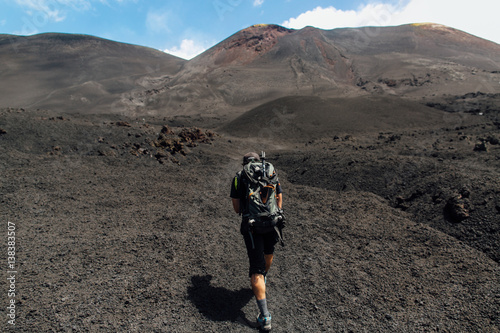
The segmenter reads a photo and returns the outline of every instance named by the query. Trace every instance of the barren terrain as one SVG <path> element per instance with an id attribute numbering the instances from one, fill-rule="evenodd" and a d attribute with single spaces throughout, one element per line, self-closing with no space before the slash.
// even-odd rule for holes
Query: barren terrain
<path id="1" fill-rule="evenodd" d="M 229 196 L 229 182 L 240 167 L 243 153 L 264 151 L 277 170 L 284 190 L 285 246 L 277 248 L 274 264 L 268 276 L 268 303 L 275 332 L 500 332 L 500 91 L 498 45 L 446 27 L 430 25 L 385 28 L 368 41 L 364 29 L 319 30 L 311 28 L 295 31 L 271 25 L 249 27 L 189 62 L 148 49 L 84 36 L 43 35 L 28 37 L 0 36 L 2 92 L 0 104 L 0 219 L 5 233 L 15 224 L 15 263 L 7 270 L 8 237 L 0 245 L 0 252 L 4 254 L 4 281 L 15 268 L 15 295 L 8 296 L 12 282 L 2 284 L 1 329 L 23 332 L 253 332 L 257 308 L 250 288 L 245 248 Z M 8 323 L 9 301 L 15 300 L 15 327 Z"/>
<path id="2" fill-rule="evenodd" d="M 181 128 L 163 119 L 130 119 L 108 116 L 62 116 L 49 111 L 3 110 L 1 120 L 2 205 L 1 220 L 16 223 L 18 268 L 16 327 L 19 331 L 153 331 L 162 332 L 251 331 L 256 309 L 248 281 L 246 256 L 237 218 L 232 212 L 228 195 L 229 181 L 240 166 L 240 155 L 247 151 L 264 149 L 279 170 L 285 194 L 285 210 L 288 218 L 285 247 L 277 249 L 275 264 L 269 276 L 269 303 L 276 332 L 309 331 L 372 332 L 401 331 L 496 332 L 499 328 L 499 166 L 498 123 L 476 121 L 434 130 L 411 129 L 326 137 L 308 142 L 282 143 L 278 150 L 271 141 L 259 143 L 208 130 L 195 130 L 190 123 Z M 454 218 L 455 204 L 464 206 L 467 218 Z M 487 151 L 475 151 L 475 144 L 486 138 Z M 180 150 L 169 148 L 168 141 L 181 143 Z M 180 133 L 198 133 L 187 140 L 180 137 Z"/>

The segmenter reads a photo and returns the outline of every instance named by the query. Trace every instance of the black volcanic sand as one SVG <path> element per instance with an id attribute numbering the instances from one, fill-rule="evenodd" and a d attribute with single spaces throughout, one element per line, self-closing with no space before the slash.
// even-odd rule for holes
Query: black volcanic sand
<path id="1" fill-rule="evenodd" d="M 313 96 L 294 96 L 281 98 L 261 105 L 243 114 L 235 119 L 220 127 L 219 130 L 234 136 L 246 138 L 254 137 L 289 142 L 302 142 L 305 138 L 314 139 L 361 133 L 369 133 L 383 131 L 388 129 L 400 131 L 409 128 L 432 128 L 441 123 L 445 117 L 457 117 L 453 121 L 461 121 L 460 117 L 464 114 L 439 112 L 432 108 L 421 104 L 395 97 L 369 96 L 362 96 L 354 98 L 324 98 Z"/>
<path id="2" fill-rule="evenodd" d="M 247 278 L 247 260 L 237 218 L 232 211 L 228 195 L 230 179 L 240 167 L 240 156 L 247 151 L 264 149 L 279 171 L 285 194 L 284 206 L 289 221 L 285 230 L 286 246 L 277 248 L 275 262 L 268 279 L 268 298 L 275 332 L 500 332 L 500 232 L 500 146 L 498 142 L 499 123 L 476 116 L 444 118 L 442 126 L 430 129 L 412 127 L 380 128 L 362 133 L 343 128 L 320 139 L 292 142 L 271 135 L 267 138 L 280 141 L 279 149 L 269 141 L 259 144 L 218 131 L 217 135 L 183 119 L 127 119 L 118 116 L 66 115 L 40 110 L 2 109 L 0 115 L 1 222 L 7 232 L 7 220 L 16 224 L 16 330 L 24 332 L 216 332 L 252 332 L 257 310 Z M 2 328 L 6 328 L 7 285 L 3 285 Z M 6 237 L 0 247 L 5 259 Z"/>

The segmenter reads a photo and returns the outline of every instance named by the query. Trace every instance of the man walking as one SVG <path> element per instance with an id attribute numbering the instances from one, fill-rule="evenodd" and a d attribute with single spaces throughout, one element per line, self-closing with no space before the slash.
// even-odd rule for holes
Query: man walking
<path id="1" fill-rule="evenodd" d="M 252 224 L 253 220 L 248 218 L 249 212 L 249 203 L 246 185 L 242 170 L 232 180 L 230 197 L 232 198 L 233 207 L 235 212 L 243 216 L 240 229 L 244 239 L 249 260 L 249 275 L 251 284 L 260 312 L 257 318 L 257 322 L 262 330 L 267 331 L 271 330 L 271 315 L 267 307 L 266 290 L 266 276 L 272 264 L 275 246 L 279 239 L 279 235 L 275 228 L 271 228 L 270 231 L 263 233 L 253 231 Z M 283 199 L 281 186 L 278 182 L 275 187 L 275 203 L 281 213 Z M 252 152 L 244 155 L 243 160 L 243 166 L 253 162 L 260 162 L 260 158 L 258 154 Z"/>

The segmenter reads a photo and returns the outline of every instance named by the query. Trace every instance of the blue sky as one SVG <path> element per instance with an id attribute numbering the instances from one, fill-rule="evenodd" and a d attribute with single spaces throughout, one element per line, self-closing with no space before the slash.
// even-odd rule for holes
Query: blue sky
<path id="1" fill-rule="evenodd" d="M 376 26 L 390 26 L 411 23 L 431 22 L 450 26 L 496 42 L 500 43 L 500 21 L 497 16 L 500 11 L 500 0 L 477 0 L 473 1 L 455 0 L 361 0 L 344 1 L 310 0 L 195 0 L 191 1 L 147 0 L 0 0 L 0 33 L 26 35 L 48 32 L 82 33 L 128 43 L 151 47 L 188 59 L 198 54 L 240 30 L 255 24 L 267 23 L 277 24 L 292 28 L 299 29 L 309 25 L 324 29 L 343 27 Z"/>

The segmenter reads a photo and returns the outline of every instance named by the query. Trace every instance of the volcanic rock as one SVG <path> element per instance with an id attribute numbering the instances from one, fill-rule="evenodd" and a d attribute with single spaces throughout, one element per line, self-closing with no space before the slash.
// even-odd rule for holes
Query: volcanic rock
<path id="1" fill-rule="evenodd" d="M 451 218 L 455 222 L 460 222 L 466 219 L 470 216 L 469 209 L 470 204 L 467 199 L 462 197 L 462 195 L 457 194 L 448 199 L 445 209 Z"/>

